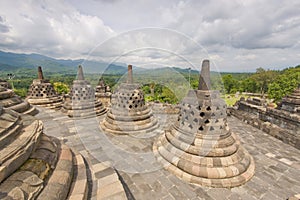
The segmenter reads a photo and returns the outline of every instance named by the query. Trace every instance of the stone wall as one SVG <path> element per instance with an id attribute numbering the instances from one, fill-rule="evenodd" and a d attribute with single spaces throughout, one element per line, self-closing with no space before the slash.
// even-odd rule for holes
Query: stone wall
<path id="1" fill-rule="evenodd" d="M 295 131 L 300 130 L 300 116 L 296 114 L 293 114 L 283 110 L 279 110 L 270 108 L 267 108 L 266 112 L 260 112 L 259 115 L 259 119 L 261 119 L 263 121 L 268 121 L 284 129 L 294 130 Z"/>
<path id="2" fill-rule="evenodd" d="M 233 108 L 228 108 L 228 113 L 229 113 L 248 124 L 249 124 L 257 128 L 278 139 L 298 149 L 300 149 L 300 140 L 299 121 L 295 124 L 295 128 L 299 127 L 297 128 L 299 129 L 294 129 L 293 122 L 283 116 L 280 117 L 282 118 L 274 117 L 276 116 L 269 113 L 276 112 L 278 112 L 274 109 L 273 108 L 271 112 L 266 112 L 260 111 L 259 113 L 259 117 L 257 117 L 257 115 L 242 110 L 238 110 Z M 282 126 L 281 128 L 279 125 L 276 124 L 281 124 Z M 280 112 L 282 111 L 277 111 Z"/>
<path id="3" fill-rule="evenodd" d="M 153 113 L 160 114 L 179 114 L 180 110 L 180 106 L 178 105 L 174 105 L 172 104 L 162 103 L 149 102 L 147 103 L 151 108 L 153 112 Z"/>

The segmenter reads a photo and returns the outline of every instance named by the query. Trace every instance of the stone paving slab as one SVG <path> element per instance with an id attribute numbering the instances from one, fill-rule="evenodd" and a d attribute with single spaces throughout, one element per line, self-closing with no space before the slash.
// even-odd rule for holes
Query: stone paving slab
<path id="1" fill-rule="evenodd" d="M 87 120 L 76 121 L 65 117 L 65 115 L 58 111 L 54 112 L 43 107 L 37 117 L 44 122 L 46 135 L 47 134 L 57 137 L 73 148 L 77 149 L 94 167 L 100 167 L 96 165 L 107 161 L 117 170 L 126 185 L 135 199 L 246 199 L 286 199 L 293 196 L 297 198 L 300 192 L 300 150 L 288 145 L 265 133 L 232 117 L 228 117 L 228 122 L 231 129 L 240 139 L 242 144 L 254 158 L 256 167 L 256 171 L 254 177 L 244 185 L 234 188 L 212 188 L 202 187 L 186 183 L 167 171 L 162 169 L 162 166 L 155 160 L 151 150 L 154 141 L 157 136 L 148 138 L 138 139 L 127 136 L 119 136 L 103 133 L 98 124 L 104 117 Z M 159 114 L 162 129 L 170 125 L 177 117 L 177 115 L 170 115 L 166 116 Z M 98 190 L 93 187 L 93 192 L 90 199 L 96 199 Z M 111 192 L 115 195 L 115 199 L 121 198 L 118 193 Z M 107 172 L 108 177 L 113 176 Z M 104 181 L 109 181 L 103 176 Z M 111 191 L 108 187 L 106 191 Z M 98 184 L 93 182 L 89 184 Z"/>

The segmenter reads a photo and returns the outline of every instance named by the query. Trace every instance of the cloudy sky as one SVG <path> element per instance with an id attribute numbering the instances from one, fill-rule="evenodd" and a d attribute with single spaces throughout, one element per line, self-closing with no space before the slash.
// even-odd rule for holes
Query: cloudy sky
<path id="1" fill-rule="evenodd" d="M 0 0 L 0 50 L 21 53 L 38 53 L 57 58 L 77 59 L 78 58 L 102 60 L 108 62 L 123 62 L 145 67 L 176 66 L 184 68 L 191 67 L 197 68 L 203 59 L 209 58 L 215 67 L 222 71 L 253 71 L 260 66 L 268 69 L 278 69 L 300 64 L 300 0 L 271 0 L 267 1 L 261 0 L 189 0 L 182 1 L 174 0 L 142 0 L 138 1 L 120 0 L 39 0 L 14 0 Z"/>

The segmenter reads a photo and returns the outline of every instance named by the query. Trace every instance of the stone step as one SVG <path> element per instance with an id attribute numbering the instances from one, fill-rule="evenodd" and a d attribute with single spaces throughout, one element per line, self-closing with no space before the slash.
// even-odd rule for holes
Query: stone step
<path id="1" fill-rule="evenodd" d="M 88 167 L 85 163 L 84 159 L 80 153 L 75 152 L 74 159 L 74 174 L 72 182 L 71 189 L 69 193 L 68 198 L 70 200 L 86 200 L 88 196 L 88 182 L 87 173 L 86 171 Z"/>
<path id="2" fill-rule="evenodd" d="M 53 109 L 60 109 L 62 106 L 62 98 L 58 96 L 59 97 L 42 98 L 28 98 L 27 100 L 30 104 L 34 105 L 48 108 Z"/>
<path id="3" fill-rule="evenodd" d="M 78 154 L 75 150 L 75 155 L 74 162 L 75 164 L 73 181 L 68 198 L 73 200 L 85 198 L 94 200 L 97 199 L 127 199 L 125 191 L 121 182 L 118 175 L 115 170 L 105 163 L 102 163 L 90 155 L 84 148 L 79 148 L 81 149 L 77 149 L 84 158 L 85 166 L 85 172 L 81 172 L 82 164 L 82 158 L 78 157 Z M 63 130 L 67 132 L 74 128 L 74 123 L 67 123 L 71 120 L 66 116 L 61 113 L 52 111 L 47 108 L 41 108 L 38 117 L 42 112 L 47 113 L 42 117 L 51 118 L 51 126 L 60 126 L 60 124 L 65 124 L 69 129 L 65 130 L 62 127 L 61 131 Z M 72 144 L 71 141 L 77 141 L 76 136 L 67 134 L 70 136 L 65 136 L 64 138 L 72 148 L 76 148 L 81 145 L 76 144 Z M 87 184 L 86 197 L 83 192 L 85 187 L 85 176 L 87 180 Z M 57 132 L 52 132 L 47 133 L 57 137 L 60 135 L 62 135 Z M 51 127 L 46 125 L 46 131 Z M 114 192 L 108 194 L 109 190 L 113 190 Z M 106 168 L 111 168 L 105 171 Z M 75 189 L 79 187 L 80 185 L 80 189 Z M 79 177 L 76 177 L 77 173 Z M 105 179 L 108 175 L 109 177 Z"/>
<path id="4" fill-rule="evenodd" d="M 159 124 L 156 120 L 149 123 L 149 124 L 141 126 L 137 126 L 128 130 L 123 127 L 114 126 L 106 121 L 105 120 L 101 122 L 100 121 L 100 126 L 104 132 L 112 133 L 118 135 L 127 135 L 136 136 L 137 138 L 150 137 L 155 136 L 154 131 L 159 128 Z M 147 133 L 150 133 L 150 135 L 147 135 Z M 132 126 L 134 126 L 133 124 Z M 122 129 L 123 128 L 125 129 Z M 133 129 L 135 130 L 132 130 Z"/>
<path id="5" fill-rule="evenodd" d="M 8 90 L 0 92 L 0 100 L 9 98 L 13 96 L 14 95 L 12 90 Z"/>
<path id="6" fill-rule="evenodd" d="M 38 106 L 42 106 L 50 109 L 59 110 L 61 107 L 61 103 L 60 102 L 58 103 L 53 103 L 49 104 L 37 105 Z"/>
<path id="7" fill-rule="evenodd" d="M 63 106 L 66 110 L 85 110 L 99 108 L 101 109 L 103 107 L 101 102 L 94 100 L 96 101 L 90 100 L 84 100 L 80 101 L 66 101 Z"/>
<path id="8" fill-rule="evenodd" d="M 70 118 L 74 118 L 78 119 L 82 118 L 82 119 L 86 118 L 90 118 L 102 115 L 106 113 L 106 109 L 104 108 L 103 108 L 100 110 L 96 109 L 92 108 L 94 109 L 78 110 L 62 110 L 62 112 L 67 113 L 67 114 Z"/>
<path id="9" fill-rule="evenodd" d="M 5 148 L 1 150 L 0 159 L 1 163 L 0 172 L 0 182 L 1 182 L 12 173 L 17 169 L 27 160 L 34 149 L 35 149 L 37 142 L 40 138 L 42 131 L 42 126 L 43 126 L 41 121 L 34 121 L 32 124 L 24 128 L 17 138 L 14 139 L 9 145 L 5 146 Z"/>
<path id="10" fill-rule="evenodd" d="M 19 117 L 18 113 L 15 112 L 8 109 L 2 109 L 5 111 L 1 113 L 0 120 L 6 121 L 9 122 L 13 122 L 17 121 L 18 116 Z"/>
<path id="11" fill-rule="evenodd" d="M 11 134 L 14 134 L 13 130 L 16 130 L 16 127 L 20 126 L 21 122 L 20 116 L 16 113 L 16 112 L 5 109 L 5 110 L 2 114 L 1 112 L 0 121 L 0 149 L 3 147 L 5 138 L 10 137 Z M 14 117 L 14 119 L 11 118 Z"/>
<path id="12" fill-rule="evenodd" d="M 3 107 L 7 108 L 11 106 L 17 105 L 23 102 L 21 98 L 17 96 L 12 96 L 12 97 L 5 99 L 1 100 L 1 102 L 3 106 Z"/>
<path id="13" fill-rule="evenodd" d="M 31 106 L 28 110 L 22 113 L 23 114 L 30 115 L 34 116 L 35 115 L 39 112 L 34 106 Z"/>
<path id="14" fill-rule="evenodd" d="M 47 102 L 49 103 L 41 104 L 35 104 L 33 105 L 44 107 L 51 109 L 53 109 L 58 110 L 62 107 L 61 102 L 57 102 L 51 103 L 53 102 Z"/>
<path id="15" fill-rule="evenodd" d="M 70 188 L 73 177 L 74 168 L 73 163 L 73 156 L 72 152 L 70 148 L 63 144 L 62 144 L 60 148 L 60 154 L 58 160 L 58 161 L 52 174 L 44 188 L 40 194 L 37 199 L 42 200 L 46 199 L 49 200 L 53 200 L 66 199 Z"/>
<path id="16" fill-rule="evenodd" d="M 30 156 L 30 158 L 11 175 L 1 183 L 0 188 L 0 199 L 6 200 L 15 199 L 36 199 L 39 194 L 42 190 L 46 181 L 49 176 L 56 163 L 58 154 L 57 147 L 57 143 L 54 138 L 51 138 L 43 134 L 42 134 L 34 152 Z"/>
<path id="17" fill-rule="evenodd" d="M 108 117 L 114 120 L 125 121 L 134 121 L 146 119 L 152 116 L 152 112 L 149 108 L 145 108 L 145 109 L 139 111 L 131 112 L 127 111 L 127 112 L 123 110 L 114 109 L 107 113 Z"/>
<path id="18" fill-rule="evenodd" d="M 112 168 L 108 162 L 101 162 L 103 163 L 98 163 L 93 165 L 92 167 L 94 183 L 96 183 L 97 184 L 92 186 L 97 188 L 96 189 L 96 193 L 97 200 L 111 199 L 122 200 L 128 200 L 125 190 L 121 181 L 120 180 L 119 176 L 116 171 Z"/>
<path id="19" fill-rule="evenodd" d="M 7 144 L 8 144 L 13 140 L 15 140 L 15 136 L 16 138 L 18 134 L 19 134 L 22 127 L 23 127 L 20 120 L 19 120 L 15 122 L 10 124 L 10 126 L 6 129 L 1 130 L 0 135 L 0 151 L 4 148 L 5 148 Z M 1 155 L 0 157 L 0 162 L 1 160 Z"/>
<path id="20" fill-rule="evenodd" d="M 37 114 L 37 113 L 33 107 L 26 101 L 22 100 L 22 98 L 18 96 L 11 90 L 7 90 L 9 94 L 12 94 L 9 97 L 8 95 L 0 97 L 0 102 L 4 108 L 10 109 L 15 111 L 19 113 L 26 114 L 34 115 Z M 0 96 L 1 96 L 3 92 L 4 91 L 0 92 Z M 3 98 L 3 97 L 7 97 L 8 98 Z"/>
<path id="21" fill-rule="evenodd" d="M 3 200 L 19 199 L 18 200 L 36 199 L 38 193 L 42 190 L 43 186 L 43 182 L 37 175 L 30 171 L 17 171 L 14 173 L 3 182 L 1 183 L 0 188 L 0 199 Z"/>
<path id="22" fill-rule="evenodd" d="M 6 107 L 19 113 L 21 113 L 25 112 L 29 109 L 30 109 L 31 106 L 30 105 L 27 101 L 23 101 L 22 103 L 22 101 L 18 103 L 13 105 L 9 105 L 9 107 Z"/>

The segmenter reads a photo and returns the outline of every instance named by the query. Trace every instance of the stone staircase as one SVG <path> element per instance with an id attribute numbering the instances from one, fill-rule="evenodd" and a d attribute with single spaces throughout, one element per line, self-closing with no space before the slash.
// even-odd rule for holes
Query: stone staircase
<path id="1" fill-rule="evenodd" d="M 21 116 L 17 113 L 11 110 L 0 107 L 0 199 L 8 200 L 11 199 L 45 199 L 49 200 L 72 199 L 87 199 L 88 191 L 87 167 L 81 155 L 60 142 L 58 139 L 48 136 L 43 133 L 43 123 L 28 116 Z"/>
<path id="2" fill-rule="evenodd" d="M 101 200 L 109 199 L 112 200 L 124 200 L 129 199 L 125 189 L 124 187 L 124 183 L 122 183 L 121 178 L 118 174 L 116 170 L 112 167 L 111 166 L 109 162 L 99 162 L 91 166 L 92 172 L 93 183 L 94 191 L 94 199 Z"/>
<path id="3" fill-rule="evenodd" d="M 13 90 L 8 89 L 1 86 L 0 87 L 0 102 L 4 108 L 8 108 L 22 114 L 26 114 L 33 115 L 37 114 L 38 111 L 25 100 L 25 101 L 20 98 L 22 97 L 17 96 L 13 91 Z"/>
<path id="4" fill-rule="evenodd" d="M 82 155 L 75 151 L 76 152 L 74 155 L 75 160 L 74 167 L 74 174 L 72 182 L 71 189 L 69 193 L 68 198 L 70 200 L 75 200 L 80 199 L 84 200 L 87 199 L 89 190 L 88 183 L 87 165 L 86 164 Z"/>
<path id="5" fill-rule="evenodd" d="M 74 125 L 74 121 L 67 116 L 60 112 L 55 112 L 52 110 L 44 108 L 39 108 L 40 112 L 37 117 L 44 121 L 45 121 L 45 133 L 60 139 L 61 141 L 65 141 L 68 146 L 72 148 L 75 169 L 73 171 L 74 176 L 69 194 L 67 199 L 90 199 L 94 200 L 99 199 L 135 199 L 130 197 L 130 193 L 126 189 L 125 183 L 121 181 L 123 179 L 118 174 L 117 170 L 114 169 L 109 162 L 102 162 L 93 157 L 88 150 L 87 151 L 78 137 Z M 54 131 L 54 127 L 59 127 L 59 128 Z"/>

